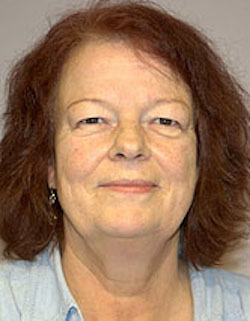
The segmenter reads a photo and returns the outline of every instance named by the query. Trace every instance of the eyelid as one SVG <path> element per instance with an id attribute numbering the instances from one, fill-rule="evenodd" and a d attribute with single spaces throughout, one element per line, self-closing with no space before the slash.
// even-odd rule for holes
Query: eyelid
<path id="1" fill-rule="evenodd" d="M 105 118 L 101 117 L 86 117 L 88 118 L 84 118 L 78 121 L 77 121 L 76 125 L 80 124 L 84 124 L 83 123 L 87 125 L 90 124 L 98 124 L 98 121 L 97 123 L 93 122 L 95 123 L 89 122 L 91 123 L 84 122 L 87 120 L 94 119 L 98 119 L 107 120 Z"/>
<path id="2" fill-rule="evenodd" d="M 167 117 L 156 117 L 158 118 L 154 118 L 153 121 L 157 119 L 161 119 L 169 121 L 175 123 L 180 126 L 180 124 L 177 120 Z"/>
<path id="3" fill-rule="evenodd" d="M 104 125 L 110 122 L 105 118 L 96 116 L 98 117 L 89 117 L 81 119 L 75 123 L 74 129 L 81 129 L 84 125 L 84 128 L 91 128 L 93 129 L 97 127 L 94 125 Z M 157 120 L 166 120 L 166 123 L 164 124 L 158 122 L 157 126 L 163 130 L 168 130 L 168 129 L 172 131 L 173 130 L 183 130 L 183 125 L 178 121 L 169 117 L 156 117 L 151 120 L 151 123 L 155 122 Z M 97 120 L 97 123 L 96 121 L 94 122 L 85 122 L 88 120 Z M 102 122 L 98 122 L 101 118 Z"/>
<path id="4" fill-rule="evenodd" d="M 77 123 L 81 123 L 92 124 L 92 122 L 88 123 L 84 122 L 91 119 L 96 119 L 94 120 L 101 119 L 105 121 L 107 121 L 107 119 L 102 117 L 86 117 L 88 118 L 84 118 L 78 121 L 77 122 Z M 152 120 L 155 121 L 157 119 L 166 120 L 180 125 L 179 121 L 176 120 L 168 117 L 157 117 Z"/>

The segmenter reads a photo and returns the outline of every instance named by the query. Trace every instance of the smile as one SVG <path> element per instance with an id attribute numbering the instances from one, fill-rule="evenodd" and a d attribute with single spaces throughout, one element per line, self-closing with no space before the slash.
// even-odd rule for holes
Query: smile
<path id="1" fill-rule="evenodd" d="M 130 185 L 110 185 L 108 186 L 104 186 L 102 187 L 116 192 L 125 193 L 132 193 L 136 194 L 147 193 L 151 192 L 155 187 L 156 186 L 148 186 Z"/>

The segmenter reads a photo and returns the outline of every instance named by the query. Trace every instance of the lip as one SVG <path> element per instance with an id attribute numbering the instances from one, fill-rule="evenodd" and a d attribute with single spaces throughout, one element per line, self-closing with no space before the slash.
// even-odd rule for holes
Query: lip
<path id="1" fill-rule="evenodd" d="M 116 192 L 128 194 L 145 194 L 151 192 L 154 187 L 155 189 L 155 187 L 151 185 L 152 186 L 146 185 L 148 186 L 132 185 L 110 185 L 108 186 L 103 186 L 103 188 Z"/>
<path id="2" fill-rule="evenodd" d="M 129 180 L 127 179 L 123 179 L 125 180 L 120 180 L 112 181 L 100 185 L 101 187 L 116 186 L 125 186 L 129 187 L 129 186 L 133 187 L 137 186 L 138 187 L 156 187 L 157 185 L 151 181 L 149 181 L 138 179 Z"/>

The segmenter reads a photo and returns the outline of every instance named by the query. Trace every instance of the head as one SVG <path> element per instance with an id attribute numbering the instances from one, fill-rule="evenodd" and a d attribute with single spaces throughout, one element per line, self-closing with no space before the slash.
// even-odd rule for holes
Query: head
<path id="1" fill-rule="evenodd" d="M 74 178 L 80 173 L 86 178 L 83 192 L 89 196 L 100 183 L 99 178 L 109 180 L 126 177 L 129 172 L 133 178 L 155 179 L 160 188 L 168 181 L 160 178 L 166 173 L 172 174 L 172 187 L 180 190 L 179 200 L 186 196 L 187 201 L 182 204 L 187 214 L 179 219 L 183 257 L 196 266 L 209 266 L 217 262 L 228 247 L 242 235 L 241 225 L 245 222 L 246 203 L 243 196 L 250 193 L 246 178 L 249 173 L 249 155 L 247 149 L 249 115 L 244 105 L 242 96 L 243 92 L 226 70 L 220 58 L 215 54 L 206 40 L 196 29 L 173 17 L 163 10 L 150 5 L 127 1 L 115 5 L 101 1 L 91 7 L 66 16 L 55 25 L 30 53 L 17 63 L 10 76 L 8 105 L 5 117 L 5 126 L 1 149 L 0 192 L 3 196 L 0 206 L 0 233 L 7 244 L 6 253 L 15 253 L 18 257 L 30 260 L 52 241 L 62 243 L 64 238 L 63 216 L 68 203 L 64 186 L 71 180 L 78 188 L 80 183 Z M 106 88 L 114 77 L 117 88 L 124 88 L 118 96 L 119 89 L 104 97 L 116 107 L 116 115 L 124 116 L 122 124 L 127 126 L 125 114 L 129 122 L 138 120 L 138 112 L 142 113 L 142 109 L 133 109 L 133 105 L 121 106 L 122 94 L 135 101 L 135 91 L 130 92 L 125 80 L 131 80 L 136 71 L 141 77 L 134 78 L 142 93 L 137 99 L 137 106 L 150 106 L 154 97 L 177 95 L 189 106 L 188 114 L 190 118 L 187 136 L 183 135 L 181 140 L 168 136 L 173 152 L 164 154 L 165 137 L 155 130 L 149 135 L 143 135 L 143 130 L 131 131 L 131 140 L 141 144 L 141 157 L 137 159 L 132 150 L 129 161 L 117 161 L 116 156 L 123 153 L 119 148 L 122 134 L 101 134 L 92 135 L 95 144 L 99 144 L 98 155 L 91 151 L 92 140 L 85 136 L 83 128 L 68 139 L 65 135 L 65 108 L 74 101 L 73 97 L 77 91 L 70 80 L 74 76 L 79 77 L 77 84 L 84 84 L 87 93 L 94 93 L 93 81 L 100 81 L 100 88 Z M 49 188 L 58 189 L 59 201 L 50 209 L 48 200 Z M 84 62 L 84 57 L 89 62 L 104 61 L 104 65 L 93 74 L 90 66 Z M 72 121 L 79 118 L 79 105 L 73 104 L 69 116 Z M 184 115 L 183 108 L 177 105 L 171 107 L 175 116 Z M 53 211 L 58 221 L 51 225 L 48 219 L 48 211 Z M 72 166 L 64 167 L 63 158 L 67 158 Z M 115 121 L 115 113 L 103 113 Z M 93 104 L 89 108 L 100 109 L 101 105 Z M 178 172 L 182 170 L 182 180 L 178 180 Z M 143 87 L 146 93 L 151 89 L 152 96 L 143 93 Z M 101 53 L 110 59 L 103 60 Z M 176 135 L 171 125 L 171 135 Z M 112 136 L 116 141 L 112 148 Z M 84 144 L 79 144 L 79 136 Z M 102 96 L 99 90 L 97 99 Z M 77 74 L 78 66 L 82 72 Z M 63 137 L 67 138 L 62 146 Z M 86 171 L 79 169 L 83 165 Z M 91 166 L 96 166 L 97 170 L 93 170 Z M 166 211 L 169 203 L 166 199 Z M 89 202 L 90 207 L 96 204 Z M 101 71 L 105 77 L 100 77 Z M 114 226 L 115 232 L 119 226 Z"/>

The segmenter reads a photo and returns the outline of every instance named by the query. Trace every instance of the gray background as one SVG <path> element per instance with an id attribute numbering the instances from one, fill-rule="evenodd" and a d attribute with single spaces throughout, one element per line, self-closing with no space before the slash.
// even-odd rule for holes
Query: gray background
<path id="1" fill-rule="evenodd" d="M 245 89 L 250 93 L 250 0 L 160 0 L 156 1 L 164 6 L 171 12 L 177 16 L 195 25 L 214 41 L 216 50 L 222 55 L 229 68 L 236 76 Z M 50 25 L 54 23 L 66 9 L 76 8 L 84 5 L 87 1 L 79 0 L 41 0 L 0 0 L 0 41 L 1 45 L 0 56 L 0 114 L 4 109 L 4 104 L 6 94 L 4 88 L 4 83 L 8 72 L 15 61 L 25 53 L 35 40 L 45 33 L 48 29 Z M 243 242 L 239 249 L 225 258 L 224 267 L 250 275 L 250 242 Z"/>

